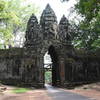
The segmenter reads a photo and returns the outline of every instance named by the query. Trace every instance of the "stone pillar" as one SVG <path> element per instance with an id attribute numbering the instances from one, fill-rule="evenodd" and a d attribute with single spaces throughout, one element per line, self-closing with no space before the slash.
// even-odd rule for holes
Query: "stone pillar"
<path id="1" fill-rule="evenodd" d="M 59 63 L 60 69 L 60 73 L 61 85 L 64 85 L 65 79 L 65 67 L 64 58 L 60 58 L 60 65 Z"/>
<path id="2" fill-rule="evenodd" d="M 44 87 L 44 82 L 45 84 L 44 80 L 45 82 L 44 75 L 44 65 L 43 56 L 39 56 L 37 60 L 38 62 L 38 74 L 37 78 L 38 76 L 38 81 L 39 83 L 37 84 L 41 87 Z"/>

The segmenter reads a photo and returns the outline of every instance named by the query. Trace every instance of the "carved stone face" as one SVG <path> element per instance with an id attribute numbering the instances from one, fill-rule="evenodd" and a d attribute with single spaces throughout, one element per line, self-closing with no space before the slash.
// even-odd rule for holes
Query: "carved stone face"
<path id="1" fill-rule="evenodd" d="M 71 36 L 69 32 L 69 23 L 66 17 L 64 16 L 62 17 L 60 22 L 58 26 L 57 22 L 57 18 L 53 10 L 50 6 L 51 5 L 47 5 L 47 6 L 43 12 L 41 16 L 40 23 L 41 24 L 38 24 L 38 20 L 37 20 L 36 16 L 32 15 L 29 20 L 28 23 L 27 28 L 27 32 L 25 38 L 26 36 L 26 40 L 25 44 L 30 45 L 34 44 L 34 45 L 41 41 L 45 41 L 45 39 L 47 39 L 52 41 L 56 40 L 54 41 L 58 41 L 62 42 L 67 43 L 67 41 L 71 41 Z"/>
<path id="2" fill-rule="evenodd" d="M 37 19 L 35 15 L 32 15 L 29 20 L 28 23 L 27 27 L 30 28 L 31 28 L 38 24 L 38 23 Z"/>

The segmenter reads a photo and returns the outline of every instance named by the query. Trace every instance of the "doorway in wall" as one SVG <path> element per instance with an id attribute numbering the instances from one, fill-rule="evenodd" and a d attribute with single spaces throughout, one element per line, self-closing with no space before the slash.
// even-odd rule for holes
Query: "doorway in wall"
<path id="1" fill-rule="evenodd" d="M 58 58 L 57 53 L 54 47 L 54 46 L 51 45 L 48 49 L 49 50 L 45 53 L 44 58 L 44 68 L 45 74 L 44 75 L 45 79 L 45 83 L 48 84 L 50 84 L 54 86 L 57 86 L 57 82 L 60 81 L 60 74 L 59 69 Z"/>

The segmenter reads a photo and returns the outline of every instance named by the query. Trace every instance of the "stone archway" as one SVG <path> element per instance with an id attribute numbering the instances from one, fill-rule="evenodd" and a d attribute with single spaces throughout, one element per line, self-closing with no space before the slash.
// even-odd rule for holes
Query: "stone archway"
<path id="1" fill-rule="evenodd" d="M 35 66 L 39 69 L 37 69 L 39 74 L 38 79 L 39 84 L 42 84 L 43 87 L 44 83 L 44 76 L 43 61 L 44 63 L 43 58 L 46 52 L 48 51 L 51 56 L 53 64 L 52 71 L 52 84 L 55 86 L 60 85 L 62 84 L 63 86 L 65 79 L 65 74 L 64 70 L 65 66 L 65 60 L 64 58 L 66 54 L 66 48 L 69 46 L 71 46 L 71 36 L 68 32 L 68 21 L 66 17 L 64 16 L 62 17 L 60 22 L 58 26 L 57 22 L 57 18 L 53 10 L 50 6 L 49 4 L 48 4 L 43 12 L 41 16 L 40 23 L 38 21 L 35 15 L 32 15 L 29 20 L 28 23 L 26 33 L 25 39 L 26 38 L 25 44 L 25 48 L 29 49 L 36 54 L 36 64 Z"/>
<path id="2" fill-rule="evenodd" d="M 60 75 L 59 70 L 59 61 L 57 51 L 56 51 L 54 46 L 51 45 L 48 50 L 49 55 L 50 54 L 52 61 L 52 84 L 53 86 L 57 86 L 57 81 L 60 81 L 59 75 L 60 77 L 59 73 Z"/>
<path id="3" fill-rule="evenodd" d="M 58 85 L 60 81 L 60 77 L 59 66 L 59 60 L 57 52 L 55 49 L 56 48 L 52 45 L 48 47 L 48 54 L 50 55 L 52 63 L 52 67 L 51 72 L 52 76 L 51 74 L 52 78 L 52 84 L 53 86 L 57 86 Z"/>
<path id="4" fill-rule="evenodd" d="M 64 16 L 63 16 L 60 21 L 58 25 L 57 20 L 57 18 L 53 10 L 50 6 L 49 3 L 44 10 L 42 14 L 39 23 L 35 15 L 33 14 L 30 18 L 27 25 L 26 35 L 25 36 L 26 40 L 23 48 L 11 48 L 8 50 L 0 50 L 0 81 L 3 83 L 9 84 L 24 85 L 33 86 L 38 88 L 40 87 L 44 87 L 44 61 L 44 54 L 48 51 L 52 58 L 53 62 L 53 78 L 52 78 L 54 87 L 55 86 L 59 86 L 59 85 L 63 87 L 65 86 L 85 83 L 91 81 L 89 82 L 96 80 L 100 80 L 100 60 L 99 53 L 97 53 L 95 57 L 92 53 L 83 52 L 83 50 L 80 54 L 79 50 L 74 49 L 71 43 L 73 32 L 70 31 L 70 26 L 68 21 L 66 17 Z M 92 66 L 92 71 L 91 69 Z"/>

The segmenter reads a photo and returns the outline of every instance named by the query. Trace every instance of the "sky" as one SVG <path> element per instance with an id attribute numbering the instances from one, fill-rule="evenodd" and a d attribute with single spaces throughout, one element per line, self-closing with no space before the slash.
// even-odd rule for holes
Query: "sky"
<path id="1" fill-rule="evenodd" d="M 44 64 L 52 64 L 52 61 L 50 56 L 47 51 L 46 54 L 44 56 Z"/>
<path id="2" fill-rule="evenodd" d="M 76 0 L 71 0 L 67 2 L 62 3 L 60 0 L 26 0 L 27 5 L 28 4 L 32 3 L 36 5 L 36 6 L 40 8 L 40 12 L 42 12 L 37 15 L 39 17 L 44 9 L 45 9 L 46 5 L 49 3 L 51 7 L 54 11 L 57 17 L 58 22 L 64 14 L 69 20 L 68 16 L 70 12 L 70 8 L 73 7 L 76 2 Z M 72 17 L 71 16 L 71 18 L 72 18 Z"/>

